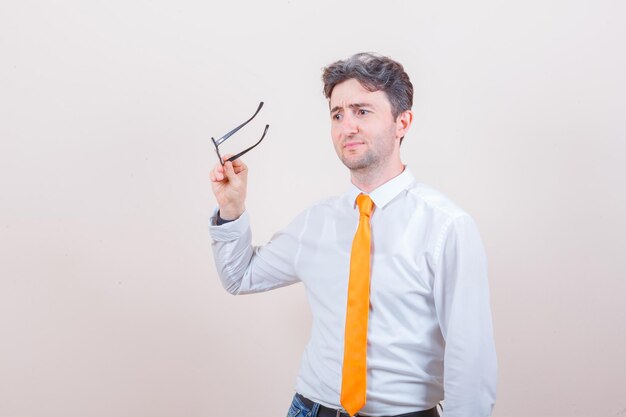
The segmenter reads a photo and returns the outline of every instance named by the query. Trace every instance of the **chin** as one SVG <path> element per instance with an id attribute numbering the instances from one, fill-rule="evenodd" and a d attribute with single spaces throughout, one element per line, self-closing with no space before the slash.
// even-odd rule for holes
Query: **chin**
<path id="1" fill-rule="evenodd" d="M 349 169 L 352 170 L 360 170 L 368 168 L 372 165 L 371 161 L 360 159 L 353 159 L 346 158 L 342 159 L 343 164 Z"/>

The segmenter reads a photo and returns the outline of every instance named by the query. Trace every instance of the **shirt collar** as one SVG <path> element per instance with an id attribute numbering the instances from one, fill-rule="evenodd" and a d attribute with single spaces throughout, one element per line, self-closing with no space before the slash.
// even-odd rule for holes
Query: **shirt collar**
<path id="1" fill-rule="evenodd" d="M 351 184 L 348 193 L 349 200 L 354 206 L 356 203 L 356 197 L 361 193 L 368 194 L 374 203 L 377 209 L 382 209 L 391 201 L 410 185 L 415 179 L 409 168 L 405 166 L 405 168 L 402 173 L 381 185 L 369 193 L 363 191 L 353 184 Z"/>

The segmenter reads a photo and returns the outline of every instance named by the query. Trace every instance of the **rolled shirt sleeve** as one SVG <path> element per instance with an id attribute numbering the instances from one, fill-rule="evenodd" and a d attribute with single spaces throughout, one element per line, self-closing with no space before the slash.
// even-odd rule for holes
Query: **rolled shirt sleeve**
<path id="1" fill-rule="evenodd" d="M 484 248 L 477 228 L 471 216 L 463 215 L 450 220 L 440 235 L 438 262 L 436 266 L 434 292 L 435 304 L 440 325 L 445 341 L 444 366 L 444 417 L 490 417 L 495 402 L 497 378 L 497 362 L 493 334 L 487 273 L 487 262 Z"/>

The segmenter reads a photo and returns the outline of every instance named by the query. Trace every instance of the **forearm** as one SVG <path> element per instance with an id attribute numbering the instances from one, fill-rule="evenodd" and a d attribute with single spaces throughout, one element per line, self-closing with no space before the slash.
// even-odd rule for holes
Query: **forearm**
<path id="1" fill-rule="evenodd" d="M 217 209 L 211 219 L 209 230 L 212 237 L 212 247 L 217 271 L 223 286 L 230 294 L 239 294 L 241 290 L 243 280 L 247 272 L 250 268 L 254 252 L 254 249 L 251 243 L 251 233 L 248 216 L 246 212 L 237 219 L 224 224 L 219 224 Z"/>
<path id="2" fill-rule="evenodd" d="M 490 417 L 495 403 L 497 379 L 497 362 L 495 348 L 492 335 L 491 320 L 484 313 L 479 317 L 480 322 L 474 322 L 474 318 L 463 317 L 463 329 L 456 329 L 448 334 L 444 362 L 444 410 L 443 417 Z"/>
<path id="3" fill-rule="evenodd" d="M 215 224 L 217 209 L 213 215 L 209 229 L 212 239 L 212 246 L 217 270 L 223 286 L 230 294 L 243 294 L 261 292 L 291 284 L 297 281 L 293 262 L 298 243 L 297 238 L 297 224 L 293 224 L 286 229 L 276 234 L 267 245 L 260 247 L 253 246 L 251 242 L 251 232 L 248 212 L 244 212 L 238 219 L 219 226 Z"/>
<path id="4" fill-rule="evenodd" d="M 495 401 L 497 378 L 497 362 L 493 334 L 487 273 L 487 261 L 482 243 L 475 224 L 470 217 L 456 218 L 445 232 L 445 241 L 439 261 L 435 283 L 435 301 L 442 331 L 445 341 L 444 366 L 444 417 L 490 417 Z"/>

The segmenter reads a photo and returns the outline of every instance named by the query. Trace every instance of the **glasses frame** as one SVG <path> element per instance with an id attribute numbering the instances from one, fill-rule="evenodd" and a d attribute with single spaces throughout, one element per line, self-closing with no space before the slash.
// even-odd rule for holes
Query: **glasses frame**
<path id="1" fill-rule="evenodd" d="M 226 162 L 231 162 L 237 159 L 245 154 L 254 148 L 261 143 L 265 136 L 269 128 L 269 124 L 266 125 L 263 133 L 260 139 L 253 145 L 235 155 L 232 156 L 225 161 L 223 160 L 219 150 L 219 146 L 256 117 L 259 112 L 263 106 L 265 102 L 260 102 L 259 106 L 253 115 L 246 121 L 236 127 L 218 139 L 217 140 L 211 137 L 213 143 L 215 147 L 216 153 L 220 162 L 223 167 Z"/>

